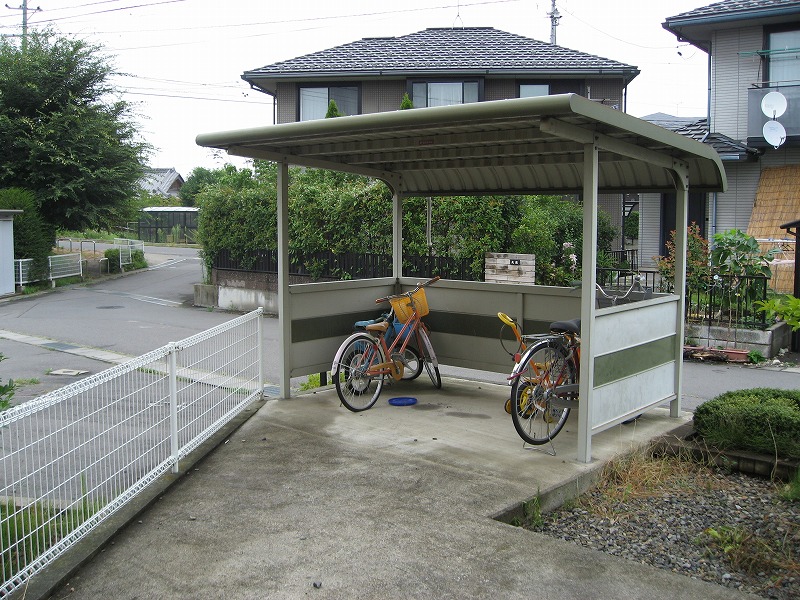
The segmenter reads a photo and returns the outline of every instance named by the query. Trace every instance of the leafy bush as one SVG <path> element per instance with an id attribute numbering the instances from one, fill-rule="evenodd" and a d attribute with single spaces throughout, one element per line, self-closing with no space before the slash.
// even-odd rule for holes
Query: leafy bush
<path id="1" fill-rule="evenodd" d="M 710 445 L 722 450 L 729 449 L 753 451 L 793 459 L 800 459 L 800 390 L 785 390 L 766 388 L 759 388 L 724 393 L 698 407 L 694 414 L 694 426 L 699 435 Z"/>
<path id="2" fill-rule="evenodd" d="M 701 236 L 699 224 L 693 223 L 688 226 L 687 235 L 686 276 L 687 286 L 691 289 L 705 289 L 710 275 L 710 252 L 707 240 Z M 676 247 L 675 242 L 676 230 L 670 232 L 670 241 L 666 242 L 667 256 L 659 256 L 653 257 L 660 275 L 662 291 L 671 293 L 675 275 Z"/>
<path id="3" fill-rule="evenodd" d="M 148 265 L 145 259 L 143 251 L 139 250 L 136 250 L 131 253 L 131 263 L 124 266 L 124 270 L 127 271 L 136 270 L 146 268 Z M 104 252 L 105 259 L 108 259 L 110 273 L 120 273 L 120 251 L 117 249 L 109 249 Z"/>
<path id="4" fill-rule="evenodd" d="M 788 294 L 786 295 L 773 297 L 767 300 L 754 302 L 758 311 L 765 312 L 768 319 L 773 319 L 778 316 L 789 325 L 794 332 L 800 330 L 800 299 Z"/>
<path id="5" fill-rule="evenodd" d="M 18 188 L 0 189 L 0 208 L 23 210 L 21 214 L 15 216 L 13 221 L 14 237 L 14 259 L 33 259 L 33 267 L 31 273 L 32 279 L 45 278 L 48 272 L 48 259 L 55 241 L 55 229 L 46 223 L 40 215 L 35 198 L 32 192 Z"/>

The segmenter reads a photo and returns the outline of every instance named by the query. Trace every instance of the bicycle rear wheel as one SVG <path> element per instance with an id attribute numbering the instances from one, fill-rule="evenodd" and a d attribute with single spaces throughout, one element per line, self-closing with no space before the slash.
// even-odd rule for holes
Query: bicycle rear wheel
<path id="1" fill-rule="evenodd" d="M 379 397 L 383 384 L 383 374 L 372 374 L 378 364 L 383 362 L 382 352 L 377 342 L 370 336 L 365 334 L 350 341 L 344 350 L 333 374 L 336 389 L 342 403 L 348 409 L 354 412 L 366 410 L 373 406 Z"/>
<path id="2" fill-rule="evenodd" d="M 565 424 L 569 415 L 570 409 L 552 405 L 557 399 L 558 387 L 576 382 L 576 371 L 574 363 L 569 357 L 568 351 L 558 340 L 543 340 L 527 350 L 521 359 L 521 372 L 512 385 L 512 420 L 515 428 L 522 439 L 531 445 L 540 445 L 551 441 L 561 430 Z"/>

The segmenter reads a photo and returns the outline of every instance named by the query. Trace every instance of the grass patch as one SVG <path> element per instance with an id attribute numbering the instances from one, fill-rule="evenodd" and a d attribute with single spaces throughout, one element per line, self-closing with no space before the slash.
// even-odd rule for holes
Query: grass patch
<path id="1" fill-rule="evenodd" d="M 7 579 L 20 572 L 50 548 L 83 523 L 102 508 L 103 503 L 84 500 L 74 508 L 63 510 L 58 509 L 49 503 L 35 502 L 25 506 L 17 506 L 13 500 L 0 503 L 0 545 L 3 573 Z"/>
<path id="2" fill-rule="evenodd" d="M 108 241 L 113 242 L 114 238 L 125 237 L 113 232 L 89 229 L 84 231 L 66 230 L 60 230 L 56 233 L 59 237 L 88 240 L 103 241 Z M 128 238 L 130 236 L 126 234 Z"/>
<path id="3" fill-rule="evenodd" d="M 800 501 L 800 470 L 797 470 L 793 479 L 784 485 L 780 492 L 780 495 L 783 500 L 792 502 L 796 502 Z"/>

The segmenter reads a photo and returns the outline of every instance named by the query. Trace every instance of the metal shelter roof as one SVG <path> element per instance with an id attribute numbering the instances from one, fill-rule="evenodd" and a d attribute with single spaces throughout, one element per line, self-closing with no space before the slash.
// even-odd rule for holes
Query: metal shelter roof
<path id="1" fill-rule="evenodd" d="M 398 193 L 406 196 L 553 193 L 582 193 L 584 145 L 593 143 L 599 150 L 598 192 L 649 191 L 674 191 L 673 166 L 688 167 L 689 184 L 693 191 L 723 191 L 726 186 L 725 173 L 717 153 L 703 144 L 574 94 L 406 110 L 258 127 L 198 135 L 198 145 L 223 149 L 232 155 L 264 159 L 296 165 L 347 171 L 382 178 Z"/>

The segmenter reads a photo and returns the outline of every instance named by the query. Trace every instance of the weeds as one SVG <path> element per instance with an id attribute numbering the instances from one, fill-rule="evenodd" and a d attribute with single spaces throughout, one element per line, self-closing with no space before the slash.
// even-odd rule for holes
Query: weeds
<path id="1" fill-rule="evenodd" d="M 773 543 L 757 536 L 743 527 L 722 526 L 717 528 L 712 527 L 705 530 L 704 537 L 697 541 L 707 546 L 722 551 L 734 568 L 751 575 L 763 572 L 772 572 L 780 570 L 786 570 L 790 572 L 800 572 L 800 564 L 792 556 L 791 548 L 782 540 L 777 540 Z"/>
<path id="2" fill-rule="evenodd" d="M 544 519 L 541 507 L 541 497 L 537 491 L 537 495 L 529 500 L 523 503 L 522 508 L 526 526 L 534 529 L 543 527 Z"/>
<path id="3" fill-rule="evenodd" d="M 797 470 L 793 479 L 783 486 L 778 495 L 784 500 L 790 502 L 796 502 L 800 501 L 800 470 Z"/>

